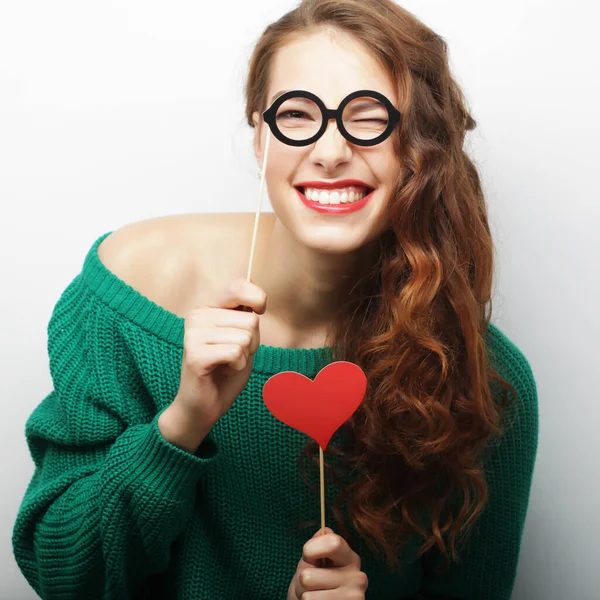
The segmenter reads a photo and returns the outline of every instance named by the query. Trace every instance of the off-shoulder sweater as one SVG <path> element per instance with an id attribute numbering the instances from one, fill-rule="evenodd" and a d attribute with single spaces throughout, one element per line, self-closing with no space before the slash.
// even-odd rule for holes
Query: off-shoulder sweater
<path id="1" fill-rule="evenodd" d="M 100 260 L 96 249 L 109 232 L 98 238 L 87 253 L 80 273 L 69 283 L 55 305 L 48 326 L 48 354 L 53 386 L 27 419 L 25 436 L 35 469 L 19 509 L 13 532 L 13 551 L 19 567 L 33 589 L 44 599 L 284 600 L 304 545 L 319 527 L 320 501 L 298 474 L 297 459 L 307 437 L 275 419 L 263 403 L 262 388 L 269 377 L 281 371 L 295 371 L 312 378 L 332 360 L 331 348 L 299 349 L 261 346 L 255 355 L 250 380 L 228 413 L 220 419 L 193 455 L 169 443 L 162 436 L 156 421 L 178 392 L 183 348 L 184 320 L 150 300 L 111 272 Z M 538 440 L 537 390 L 531 367 L 521 351 L 492 323 L 486 340 L 497 371 L 515 387 L 519 396 L 505 434 L 490 451 L 486 466 L 489 500 L 459 559 L 445 574 L 434 574 L 439 558 L 432 551 L 417 558 L 418 541 L 402 555 L 401 569 L 389 569 L 382 558 L 374 556 L 359 535 L 348 540 L 369 578 L 367 599 L 450 598 L 469 600 L 509 600 L 513 586 L 528 503 Z M 328 507 L 334 498 L 328 486 Z M 330 512 L 326 524 L 335 527 Z"/>

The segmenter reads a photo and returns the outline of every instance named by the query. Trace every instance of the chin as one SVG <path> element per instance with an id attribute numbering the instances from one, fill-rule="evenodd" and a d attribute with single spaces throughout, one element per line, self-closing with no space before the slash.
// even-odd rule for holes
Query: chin
<path id="1" fill-rule="evenodd" d="M 316 230 L 306 227 L 300 226 L 301 230 L 296 232 L 296 236 L 299 242 L 304 246 L 322 254 L 343 256 L 355 252 L 365 245 L 369 241 L 364 235 L 357 232 L 355 236 L 348 235 L 348 231 L 337 227 L 320 227 Z"/>
<path id="2" fill-rule="evenodd" d="M 355 252 L 379 236 L 382 230 L 381 217 L 382 208 L 378 201 L 378 194 L 372 198 L 371 202 L 360 211 L 344 215 L 323 214 L 306 208 L 298 199 L 297 193 L 294 188 L 289 202 L 286 194 L 286 202 L 276 201 L 271 203 L 274 212 L 281 223 L 302 246 L 324 254 L 339 255 L 345 255 Z"/>

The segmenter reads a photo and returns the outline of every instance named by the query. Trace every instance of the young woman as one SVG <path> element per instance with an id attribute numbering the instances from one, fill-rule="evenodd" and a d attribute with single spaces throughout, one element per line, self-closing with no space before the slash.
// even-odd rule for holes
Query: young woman
<path id="1" fill-rule="evenodd" d="M 331 600 L 367 598 L 390 600 L 413 598 L 509 599 L 514 581 L 537 446 L 537 396 L 528 360 L 490 320 L 494 253 L 479 176 L 463 145 L 466 132 L 476 126 L 450 73 L 445 41 L 390 0 L 307 0 L 264 31 L 251 58 L 246 93 L 248 122 L 255 130 L 256 159 L 261 166 L 267 139 L 271 135 L 266 180 L 274 213 L 262 215 L 251 283 L 245 280 L 254 214 L 183 215 L 135 223 L 101 236 L 90 249 L 81 272 L 61 295 L 50 319 L 48 348 L 54 388 L 29 417 L 25 433 L 36 469 L 18 514 L 13 537 L 15 557 L 25 577 L 42 598 L 161 598 Z M 356 414 L 338 431 L 326 453 L 328 528 L 319 531 L 317 444 L 273 418 L 262 401 L 262 386 L 277 371 L 295 371 L 311 377 L 334 359 L 359 363 L 369 378 L 366 397 Z"/>

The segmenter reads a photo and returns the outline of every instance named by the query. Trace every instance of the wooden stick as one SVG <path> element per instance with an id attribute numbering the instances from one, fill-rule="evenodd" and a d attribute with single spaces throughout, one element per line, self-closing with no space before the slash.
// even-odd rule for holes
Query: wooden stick
<path id="1" fill-rule="evenodd" d="M 261 174 L 261 181 L 258 199 L 258 204 L 255 216 L 254 227 L 247 274 L 247 281 L 251 281 L 251 273 L 255 247 L 257 238 L 259 220 L 260 218 L 262 203 L 262 199 L 264 188 L 266 172 L 266 168 L 269 149 L 270 133 L 268 126 L 267 125 L 267 136 L 265 148 L 265 152 Z"/>
<path id="2" fill-rule="evenodd" d="M 321 446 L 319 446 L 320 456 L 320 481 L 321 503 L 321 528 L 324 529 L 325 527 L 325 500 L 324 477 L 324 459 L 323 450 Z"/>
<path id="3" fill-rule="evenodd" d="M 324 531 L 325 527 L 325 497 L 324 474 L 324 456 L 323 449 L 319 445 L 320 457 L 320 480 L 321 502 L 321 530 Z M 329 557 L 325 557 L 319 560 L 319 566 L 322 568 L 328 568 L 333 567 L 333 562 Z"/>

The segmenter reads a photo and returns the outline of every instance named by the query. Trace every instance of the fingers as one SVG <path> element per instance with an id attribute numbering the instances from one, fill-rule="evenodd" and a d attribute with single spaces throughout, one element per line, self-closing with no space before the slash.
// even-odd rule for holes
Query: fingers
<path id="1" fill-rule="evenodd" d="M 302 597 L 301 595 L 302 600 L 339 600 L 340 598 L 349 599 L 364 600 L 365 596 L 366 588 L 358 588 L 354 586 L 344 586 L 338 589 L 319 591 L 306 591 Z"/>
<path id="2" fill-rule="evenodd" d="M 210 345 L 222 345 L 220 344 L 239 346 L 247 358 L 258 350 L 259 342 L 259 338 L 250 331 L 243 329 L 215 327 L 202 330 L 197 332 L 197 338 L 203 343 Z"/>
<path id="3" fill-rule="evenodd" d="M 222 369 L 223 374 L 228 375 L 233 371 L 244 371 L 251 364 L 250 360 L 260 347 L 259 314 L 264 314 L 266 307 L 266 294 L 261 288 L 241 277 L 230 282 L 228 286 L 219 293 L 214 301 L 192 310 L 186 316 L 184 338 L 184 361 L 199 378 L 209 374 L 219 365 L 224 365 Z M 250 312 L 239 308 L 247 307 Z"/>
<path id="4" fill-rule="evenodd" d="M 367 575 L 360 570 L 360 557 L 353 551 L 342 537 L 336 534 L 329 528 L 324 528 L 316 532 L 310 540 L 304 544 L 302 557 L 298 564 L 298 568 L 290 589 L 295 593 L 296 598 L 304 600 L 334 600 L 341 597 L 364 598 L 368 583 Z M 329 559 L 334 566 L 325 568 L 319 566 L 323 559 Z"/>
<path id="5" fill-rule="evenodd" d="M 305 591 L 324 590 L 338 589 L 344 585 L 347 579 L 347 575 L 339 569 L 323 569 L 312 567 L 307 567 L 301 571 L 297 579 L 296 594 L 300 598 Z"/>
<path id="6" fill-rule="evenodd" d="M 195 321 L 199 321 L 204 324 L 219 327 L 226 327 L 241 328 L 250 330 L 256 327 L 259 322 L 259 318 L 257 314 L 229 309 L 208 307 L 205 309 L 196 309 L 188 314 L 188 319 Z"/>
<path id="7" fill-rule="evenodd" d="M 187 321 L 188 325 L 185 334 L 187 338 L 192 338 L 187 343 L 224 344 L 240 345 L 246 351 L 247 356 L 256 353 L 260 344 L 259 323 L 258 314 L 227 309 L 206 308 L 193 310 L 188 316 Z"/>
<path id="8" fill-rule="evenodd" d="M 228 344 L 208 345 L 202 344 L 195 348 L 189 351 L 184 350 L 184 364 L 194 372 L 197 377 L 201 377 L 209 373 L 218 365 L 231 365 L 233 370 L 242 370 L 247 362 L 248 358 L 247 352 L 238 344 Z"/>
<path id="9" fill-rule="evenodd" d="M 302 559 L 306 562 L 315 567 L 319 566 L 320 559 L 329 558 L 332 562 L 334 567 L 354 566 L 360 570 L 360 558 L 350 547 L 342 537 L 332 532 L 323 534 L 312 538 L 304 545 L 303 550 Z"/>
<path id="10" fill-rule="evenodd" d="M 297 596 L 303 600 L 340 600 L 340 589 L 334 589 L 332 590 L 326 590 L 308 591 L 304 592 L 302 596 Z"/>
<path id="11" fill-rule="evenodd" d="M 223 290 L 222 290 L 213 303 L 209 304 L 208 306 L 216 308 L 234 309 L 240 306 L 248 307 L 257 314 L 263 314 L 266 309 L 266 294 L 260 287 L 242 278 L 236 278 Z"/>
<path id="12" fill-rule="evenodd" d="M 328 558 L 323 558 L 316 561 L 316 566 L 323 568 L 328 568 L 333 567 L 332 561 Z M 327 527 L 319 529 L 314 535 L 313 538 L 330 533 L 334 533 L 332 529 Z"/>
<path id="13" fill-rule="evenodd" d="M 368 578 L 365 573 L 350 567 L 325 569 L 307 567 L 300 572 L 297 578 L 294 591 L 297 598 L 308 600 L 312 597 L 319 600 L 329 598 L 339 598 L 335 591 L 338 593 L 343 590 L 364 595 L 351 596 L 363 598 L 368 586 Z"/>
<path id="14" fill-rule="evenodd" d="M 246 329 L 238 328 L 227 328 L 218 326 L 216 327 L 207 328 L 198 332 L 198 336 L 205 344 L 237 344 L 244 347 L 249 347 L 252 337 L 251 332 Z"/>

